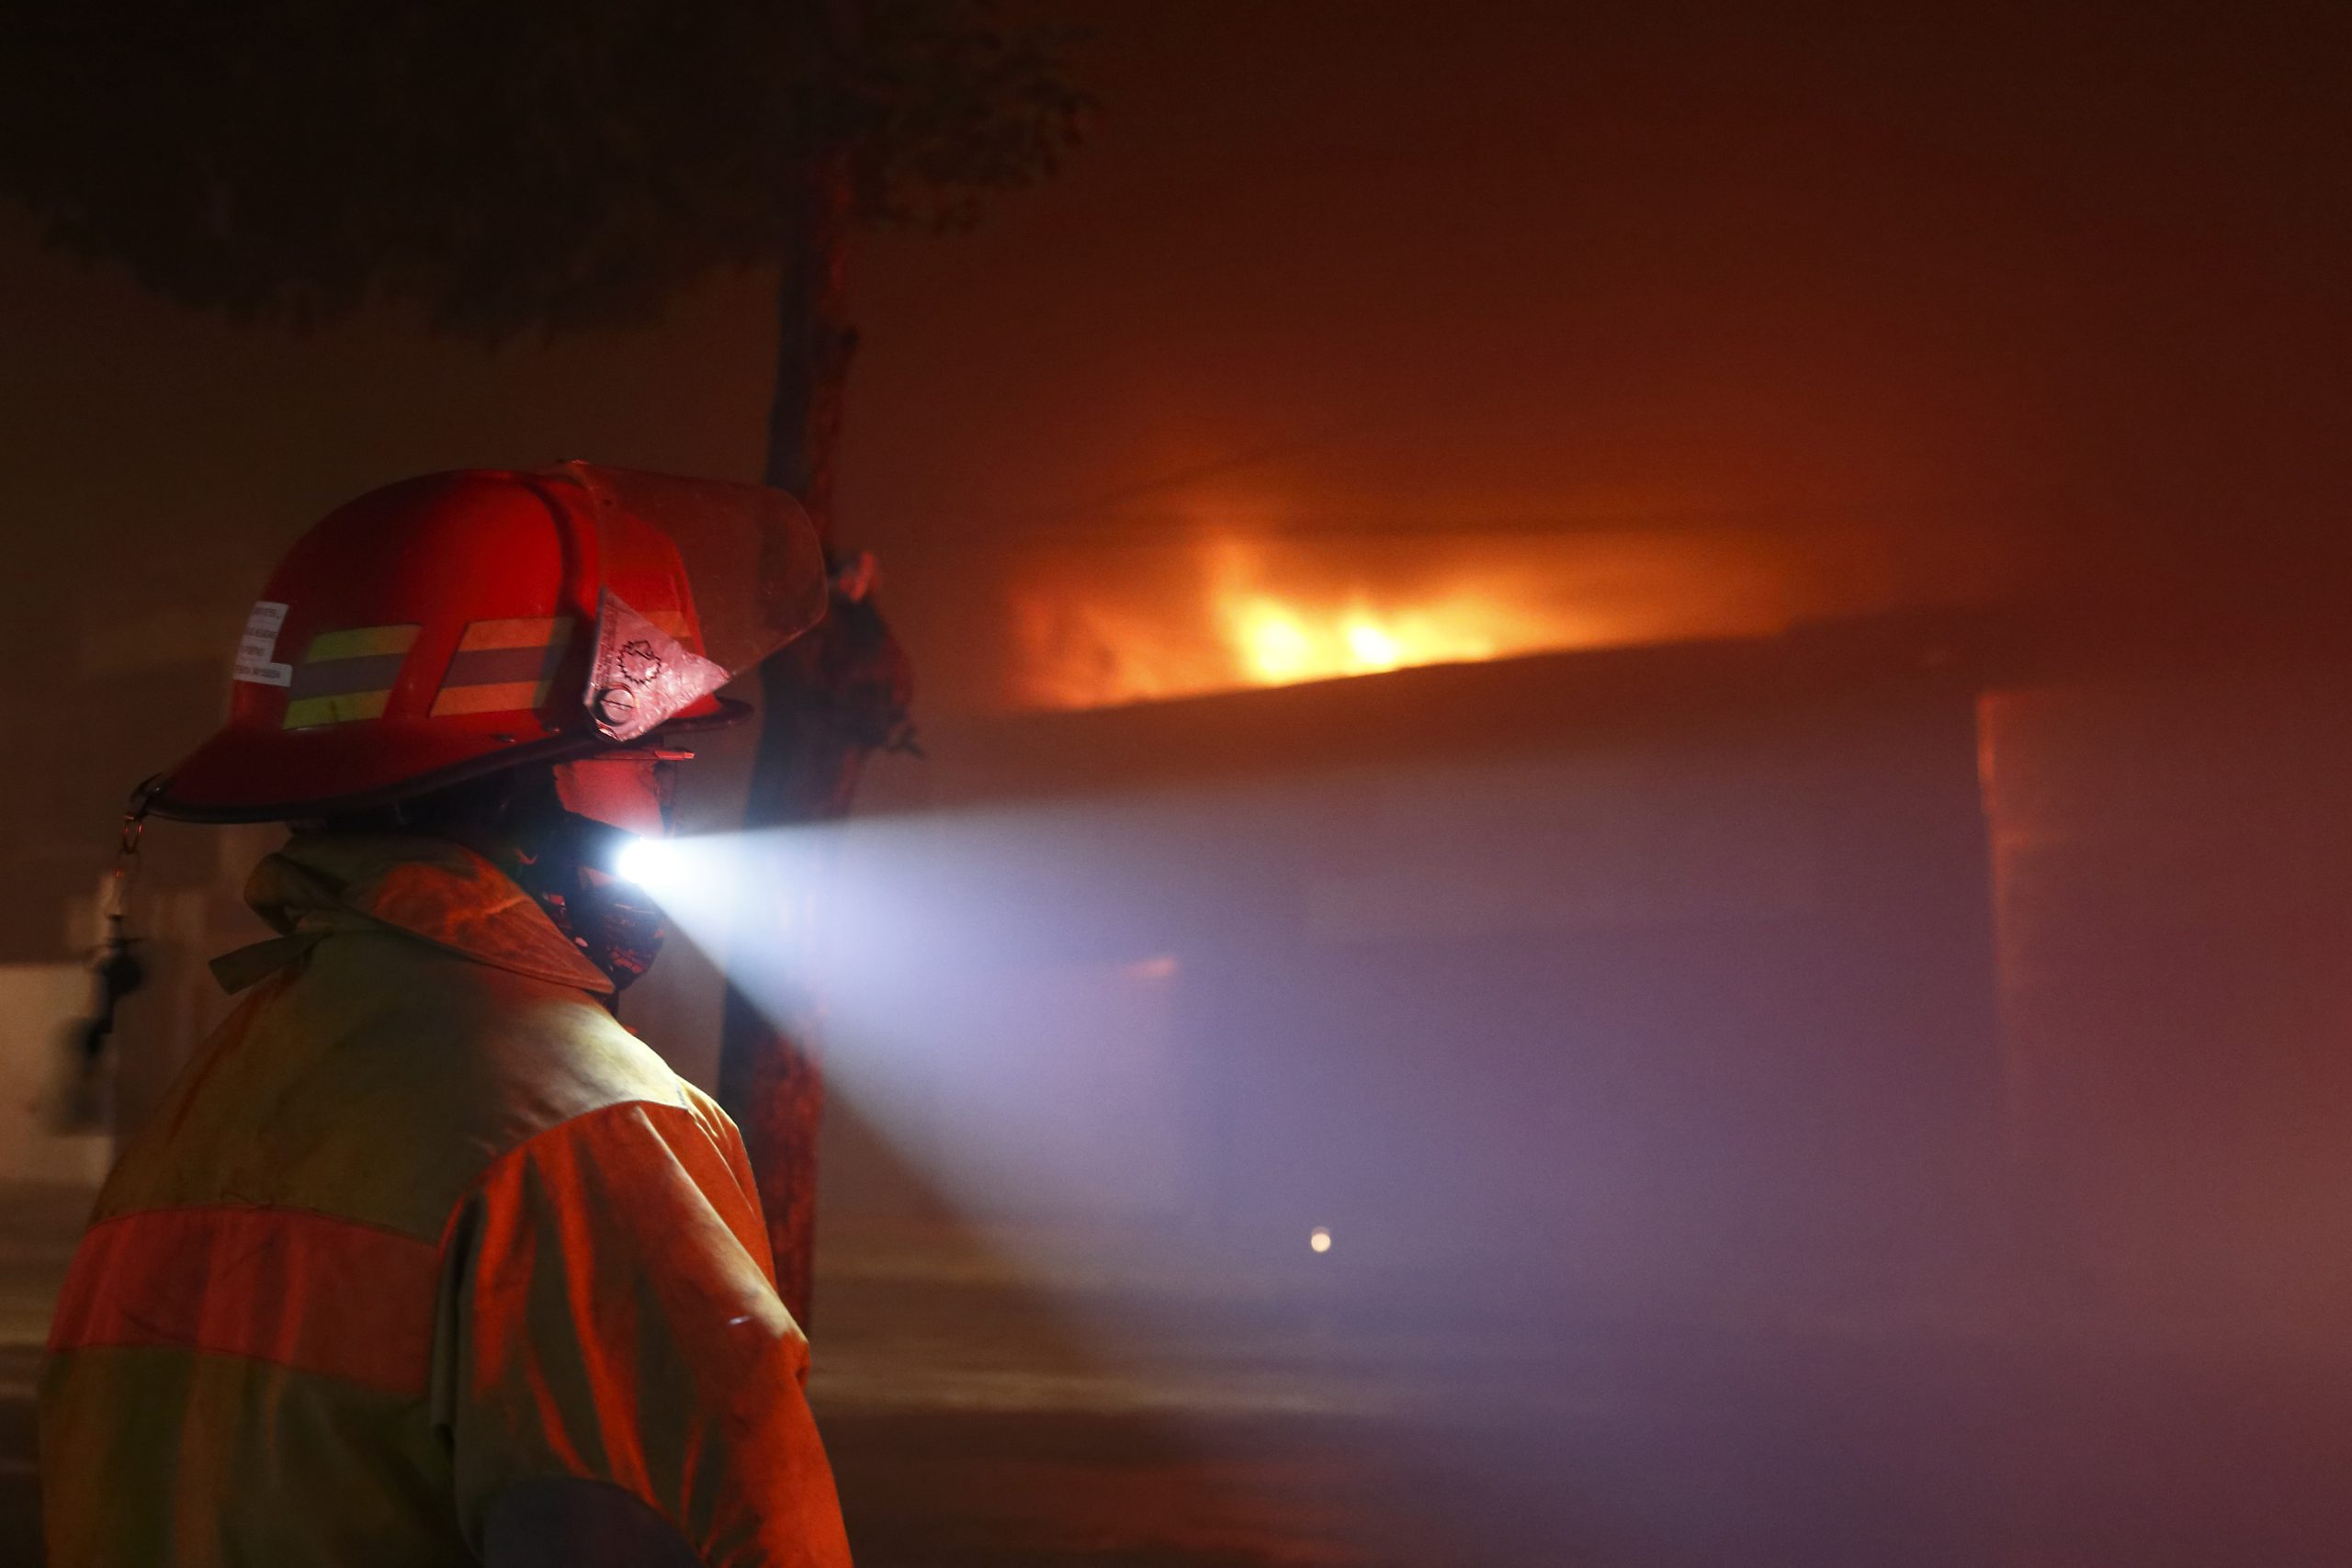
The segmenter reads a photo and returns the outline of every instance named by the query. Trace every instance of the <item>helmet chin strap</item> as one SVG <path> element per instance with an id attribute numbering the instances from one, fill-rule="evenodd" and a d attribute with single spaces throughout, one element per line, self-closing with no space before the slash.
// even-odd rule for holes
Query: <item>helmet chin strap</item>
<path id="1" fill-rule="evenodd" d="M 642 888 L 615 874 L 621 852 L 636 838 L 667 831 L 670 766 L 691 753 L 649 746 L 625 749 L 562 763 L 514 769 L 392 806 L 376 816 L 341 820 L 356 830 L 419 832 L 451 839 L 485 856 L 537 903 L 562 933 L 613 982 L 615 998 L 651 966 L 667 931 L 667 919 Z"/>
<path id="2" fill-rule="evenodd" d="M 560 931 L 614 982 L 616 998 L 647 971 L 657 956 L 667 932 L 666 916 L 640 889 L 606 870 L 628 834 L 605 823 L 556 807 L 527 812 L 511 823 L 497 858 L 502 869 L 537 902 Z"/>
<path id="3" fill-rule="evenodd" d="M 667 931 L 666 917 L 642 889 L 613 874 L 620 852 L 644 827 L 659 831 L 663 807 L 653 793 L 638 798 L 623 768 L 597 768 L 586 789 L 568 769 L 522 770 L 475 794 L 472 806 L 438 829 L 487 856 L 537 903 L 562 933 L 615 984 L 615 998 L 645 973 L 657 956 Z M 627 818 L 628 827 L 605 818 Z"/>

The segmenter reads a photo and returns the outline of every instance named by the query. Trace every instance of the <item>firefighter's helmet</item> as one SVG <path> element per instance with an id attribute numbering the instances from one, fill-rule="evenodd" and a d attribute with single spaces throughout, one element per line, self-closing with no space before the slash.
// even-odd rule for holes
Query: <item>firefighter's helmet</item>
<path id="1" fill-rule="evenodd" d="M 227 724 L 157 784 L 149 804 L 161 815 L 210 821 L 277 820 L 359 810 L 526 761 L 559 760 L 727 716 L 718 688 L 815 624 L 826 611 L 826 568 L 813 526 L 793 499 L 775 490 L 568 463 L 537 471 L 469 470 L 416 478 L 367 494 L 329 514 L 291 547 L 253 609 L 236 658 Z"/>

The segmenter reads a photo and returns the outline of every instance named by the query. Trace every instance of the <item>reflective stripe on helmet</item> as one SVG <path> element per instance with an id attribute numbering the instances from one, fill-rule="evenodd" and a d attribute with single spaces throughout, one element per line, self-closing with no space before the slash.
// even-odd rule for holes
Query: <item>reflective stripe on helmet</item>
<path id="1" fill-rule="evenodd" d="M 303 656 L 305 667 L 366 658 L 404 655 L 413 645 L 422 630 L 419 625 L 410 624 L 328 631 L 313 637 Z"/>
<path id="2" fill-rule="evenodd" d="M 283 728 L 289 730 L 314 728 L 380 717 L 388 705 L 390 692 L 387 689 L 297 699 L 288 703 Z"/>
<path id="3" fill-rule="evenodd" d="M 407 654 L 421 634 L 421 626 L 411 624 L 334 630 L 314 636 L 292 675 L 283 728 L 298 729 L 379 717 L 384 711 Z"/>
<path id="4" fill-rule="evenodd" d="M 460 653 L 498 649 L 536 649 L 560 643 L 572 625 L 571 616 L 545 616 L 476 621 L 469 624 L 458 646 Z"/>
<path id="5" fill-rule="evenodd" d="M 434 717 L 476 713 L 531 710 L 544 705 L 574 624 L 571 617 L 554 616 L 478 621 L 468 626 L 430 711 Z"/>

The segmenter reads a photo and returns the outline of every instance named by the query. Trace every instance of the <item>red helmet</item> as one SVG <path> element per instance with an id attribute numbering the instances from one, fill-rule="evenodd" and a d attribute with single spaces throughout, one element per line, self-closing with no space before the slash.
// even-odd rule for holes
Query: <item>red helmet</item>
<path id="1" fill-rule="evenodd" d="M 283 558 L 252 612 L 239 649 L 227 724 L 157 784 L 150 803 L 159 814 L 200 821 L 272 820 L 366 807 L 525 761 L 555 760 L 641 739 L 658 728 L 724 721 L 718 688 L 815 624 L 826 611 L 826 568 L 814 529 L 798 504 L 780 491 L 570 464 L 537 471 L 467 470 L 413 479 L 364 495 L 319 522 Z"/>

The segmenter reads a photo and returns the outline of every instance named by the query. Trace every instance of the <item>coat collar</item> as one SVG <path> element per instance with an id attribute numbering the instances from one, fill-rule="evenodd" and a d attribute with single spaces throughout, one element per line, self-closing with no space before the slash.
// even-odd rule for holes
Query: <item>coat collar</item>
<path id="1" fill-rule="evenodd" d="M 492 967 L 597 993 L 612 993 L 614 983 L 563 935 L 537 903 L 483 856 L 447 840 L 402 835 L 300 834 L 257 865 L 245 888 L 245 901 L 282 936 L 223 955 L 212 966 L 224 987 L 238 991 L 293 962 L 320 940 L 336 931 L 390 928 Z"/>

